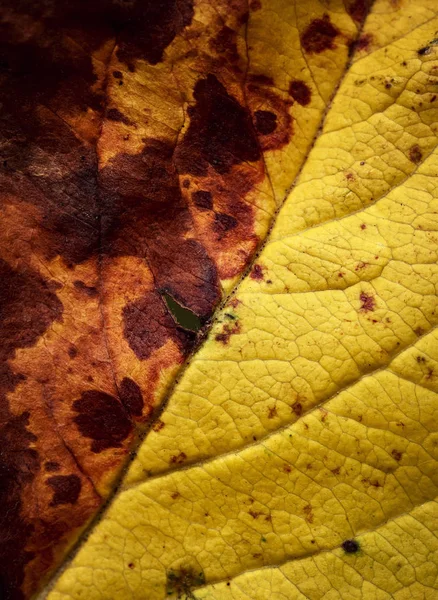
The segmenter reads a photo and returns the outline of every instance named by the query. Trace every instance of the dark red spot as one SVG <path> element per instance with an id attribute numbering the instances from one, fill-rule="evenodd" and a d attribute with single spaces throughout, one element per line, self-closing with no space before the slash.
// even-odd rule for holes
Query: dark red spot
<path id="1" fill-rule="evenodd" d="M 90 297 L 94 297 L 98 295 L 98 291 L 96 287 L 86 285 L 83 281 L 77 280 L 75 282 L 74 280 L 74 285 L 77 290 L 83 292 L 88 296 Z"/>
<path id="2" fill-rule="evenodd" d="M 179 497 L 180 497 L 180 493 L 176 491 L 171 494 L 171 498 L 175 500 L 176 499 Z"/>
<path id="3" fill-rule="evenodd" d="M 283 471 L 287 473 L 290 473 L 292 469 L 291 469 L 290 465 L 286 464 L 284 464 L 283 467 Z"/>
<path id="4" fill-rule="evenodd" d="M 353 47 L 359 51 L 367 51 L 369 48 L 373 40 L 373 37 L 371 33 L 368 33 L 363 35 L 358 39 L 354 45 L 355 46 Z"/>
<path id="5" fill-rule="evenodd" d="M 260 159 L 260 150 L 249 112 L 232 96 L 227 91 L 214 75 L 210 74 L 205 78 L 200 80 L 196 83 L 194 93 L 196 104 L 188 109 L 190 120 L 189 128 L 181 144 L 176 151 L 175 156 L 180 172 L 203 176 L 207 175 L 209 165 L 220 174 L 228 173 L 233 166 L 246 161 L 253 162 Z"/>
<path id="6" fill-rule="evenodd" d="M 366 224 L 364 223 L 363 222 L 360 226 L 361 229 L 364 230 L 367 228 Z"/>
<path id="7" fill-rule="evenodd" d="M 364 312 L 374 311 L 375 307 L 375 301 L 374 297 L 364 292 L 360 292 L 360 297 L 361 305 L 360 310 Z"/>
<path id="8" fill-rule="evenodd" d="M 395 449 L 394 448 L 391 452 L 391 454 L 396 461 L 398 462 L 400 461 L 402 457 L 402 453 L 399 451 Z"/>
<path id="9" fill-rule="evenodd" d="M 373 0 L 349 0 L 347 7 L 347 11 L 350 16 L 358 23 L 362 23 L 365 19 L 369 11 L 372 1 Z"/>
<path id="10" fill-rule="evenodd" d="M 295 101 L 297 101 L 300 105 L 305 106 L 309 104 L 311 100 L 311 91 L 308 85 L 304 81 L 300 80 L 291 80 L 289 87 L 289 93 Z"/>
<path id="11" fill-rule="evenodd" d="M 334 42 L 336 37 L 340 34 L 339 30 L 331 23 L 329 15 L 325 14 L 324 13 L 323 18 L 314 19 L 308 26 L 301 37 L 301 43 L 304 49 L 308 53 L 316 53 L 318 54 L 326 50 L 333 49 L 336 47 Z"/>
<path id="12" fill-rule="evenodd" d="M 75 346 L 71 345 L 68 350 L 68 354 L 71 359 L 73 359 L 77 356 L 78 352 L 77 348 Z"/>
<path id="13" fill-rule="evenodd" d="M 268 135 L 275 131 L 277 124 L 277 118 L 276 114 L 270 111 L 262 110 L 258 110 L 254 113 L 255 119 L 255 123 L 256 129 L 260 134 L 264 135 Z"/>
<path id="14" fill-rule="evenodd" d="M 141 416 L 143 409 L 143 398 L 142 393 L 139 387 L 132 379 L 125 377 L 122 381 L 119 389 L 120 399 L 123 405 L 129 414 L 135 416 Z"/>
<path id="15" fill-rule="evenodd" d="M 53 488 L 54 494 L 50 506 L 56 506 L 64 504 L 75 504 L 79 497 L 81 489 L 81 480 L 77 475 L 73 474 L 71 475 L 59 475 L 53 476 L 47 479 L 46 483 Z"/>
<path id="16" fill-rule="evenodd" d="M 252 269 L 250 275 L 252 279 L 260 281 L 264 279 L 263 270 L 262 266 L 258 264 L 255 264 Z"/>
<path id="17" fill-rule="evenodd" d="M 224 326 L 222 332 L 215 335 L 215 340 L 224 344 L 224 345 L 228 344 L 231 336 L 235 334 L 240 332 L 241 328 L 240 329 L 240 324 L 238 321 L 234 321 L 231 325 L 227 323 Z"/>
<path id="18" fill-rule="evenodd" d="M 260 10 L 262 7 L 261 1 L 259 0 L 252 0 L 250 3 L 250 9 L 254 11 Z"/>
<path id="19" fill-rule="evenodd" d="M 107 109 L 106 116 L 107 119 L 112 121 L 121 122 L 127 125 L 132 125 L 132 122 L 120 111 L 116 108 Z"/>
<path id="20" fill-rule="evenodd" d="M 202 190 L 197 191 L 192 193 L 192 198 L 196 207 L 203 211 L 209 210 L 213 210 L 213 198 L 211 192 Z"/>
<path id="21" fill-rule="evenodd" d="M 410 148 L 409 153 L 409 158 L 413 163 L 417 164 L 421 162 L 422 158 L 422 151 L 419 145 L 415 144 Z"/>
<path id="22" fill-rule="evenodd" d="M 135 567 L 134 563 L 130 562 L 128 565 L 129 568 L 132 569 Z"/>
<path id="23" fill-rule="evenodd" d="M 110 395 L 100 391 L 94 390 L 83 392 L 81 398 L 73 403 L 73 409 L 77 414 L 73 419 L 81 434 L 85 437 L 92 439 L 91 450 L 95 453 L 99 453 L 106 449 L 113 447 L 121 447 L 122 443 L 132 431 L 132 423 L 124 407 L 117 399 Z"/>
<path id="24" fill-rule="evenodd" d="M 170 460 L 171 464 L 183 464 L 187 457 L 185 453 L 183 452 L 181 452 L 177 455 L 173 455 Z"/>

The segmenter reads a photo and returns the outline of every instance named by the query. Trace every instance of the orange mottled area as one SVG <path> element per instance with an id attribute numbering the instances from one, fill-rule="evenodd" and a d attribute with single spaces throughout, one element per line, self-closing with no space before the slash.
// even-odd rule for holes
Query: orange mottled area
<path id="1" fill-rule="evenodd" d="M 109 0 L 61 2 L 4 1 L 1 8 L 0 65 L 0 180 L 1 200 L 0 267 L 0 326 L 1 330 L 0 403 L 0 597 L 19 600 L 33 595 L 107 497 L 137 435 L 145 426 L 185 358 L 196 345 L 199 333 L 179 324 L 166 303 L 168 296 L 195 316 L 203 329 L 223 296 L 248 265 L 301 161 L 309 146 L 330 90 L 323 84 L 319 95 L 311 74 L 286 73 L 280 63 L 287 49 L 271 49 L 262 38 L 263 6 L 258 2 L 221 0 L 215 3 L 191 0 L 113 2 Z M 334 66 L 324 53 L 345 59 L 355 28 L 352 19 L 342 12 L 337 25 L 321 4 L 311 23 L 305 13 L 294 16 L 297 44 L 301 43 L 317 75 Z M 312 111 L 314 125 L 294 156 L 294 138 L 306 127 L 306 110 Z M 286 155 L 293 168 L 287 177 L 275 179 L 275 164 Z M 285 18 L 292 18 L 287 3 L 273 2 L 285 10 Z M 254 60 L 249 59 L 258 42 L 261 50 Z M 249 26 L 254 28 L 254 42 L 249 41 Z"/>

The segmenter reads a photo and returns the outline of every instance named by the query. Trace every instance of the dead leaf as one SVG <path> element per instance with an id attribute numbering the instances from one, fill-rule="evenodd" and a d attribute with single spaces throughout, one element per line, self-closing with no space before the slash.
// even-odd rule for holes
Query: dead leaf
<path id="1" fill-rule="evenodd" d="M 437 193 L 436 180 L 438 15 L 435 0 L 338 1 L 234 0 L 180 0 L 116 2 L 14 3 L 7 0 L 1 7 L 2 36 L 0 65 L 2 229 L 0 239 L 2 357 L 0 439 L 0 596 L 13 600 L 39 597 L 54 600 L 197 598 L 321 598 L 328 595 L 389 598 L 429 597 L 437 575 L 436 379 Z M 52 576 L 76 542 L 75 551 L 59 577 Z"/>

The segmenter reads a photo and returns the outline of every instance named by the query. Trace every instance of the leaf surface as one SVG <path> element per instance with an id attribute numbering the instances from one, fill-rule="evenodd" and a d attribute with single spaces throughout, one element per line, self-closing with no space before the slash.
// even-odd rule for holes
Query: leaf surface
<path id="1" fill-rule="evenodd" d="M 436 417 L 437 153 L 437 13 L 434 1 L 377 0 L 362 29 L 368 3 L 263 1 L 214 3 L 171 0 L 162 3 L 134 2 L 130 5 L 73 3 L 67 8 L 4 5 L 5 72 L 0 93 L 6 109 L 4 121 L 2 273 L 5 284 L 1 299 L 4 346 L 2 437 L 2 536 L 12 542 L 3 549 L 1 582 L 6 598 L 28 598 L 39 589 L 110 495 L 110 503 L 58 580 L 42 596 L 50 600 L 188 597 L 211 598 L 432 598 L 436 580 Z M 253 255 L 269 232 L 268 241 L 253 263 Z M 130 451 L 138 454 L 125 473 Z M 221 304 L 208 335 L 209 319 Z"/>

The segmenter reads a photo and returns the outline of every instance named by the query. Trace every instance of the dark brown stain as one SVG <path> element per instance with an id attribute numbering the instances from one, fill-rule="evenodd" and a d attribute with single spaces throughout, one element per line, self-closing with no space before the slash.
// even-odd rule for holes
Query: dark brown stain
<path id="1" fill-rule="evenodd" d="M 349 0 L 347 4 L 347 12 L 357 23 L 361 24 L 365 19 L 370 9 L 373 0 L 352 0 L 354 1 Z"/>
<path id="2" fill-rule="evenodd" d="M 213 197 L 211 192 L 203 190 L 199 190 L 192 193 L 192 198 L 194 203 L 199 210 L 204 211 L 213 210 Z"/>
<path id="3" fill-rule="evenodd" d="M 176 491 L 171 494 L 171 498 L 175 500 L 176 499 L 179 497 L 180 497 L 180 493 Z"/>
<path id="4" fill-rule="evenodd" d="M 127 125 L 131 125 L 133 124 L 131 120 L 124 115 L 121 111 L 116 108 L 107 109 L 106 116 L 107 119 L 112 121 L 121 122 Z"/>
<path id="5" fill-rule="evenodd" d="M 81 489 L 81 480 L 77 475 L 72 474 L 70 475 L 56 475 L 47 479 L 46 483 L 53 489 L 54 493 L 50 505 L 54 507 L 59 505 L 68 504 L 75 504 L 79 497 Z"/>
<path id="6" fill-rule="evenodd" d="M 341 545 L 344 551 L 349 554 L 355 553 L 359 551 L 360 547 L 359 543 L 355 540 L 346 540 Z"/>
<path id="7" fill-rule="evenodd" d="M 44 465 L 45 470 L 48 472 L 55 472 L 60 470 L 60 468 L 61 468 L 59 463 L 55 461 L 47 461 Z"/>
<path id="8" fill-rule="evenodd" d="M 183 464 L 187 458 L 187 455 L 183 452 L 181 452 L 177 455 L 173 455 L 171 458 L 170 463 L 173 464 Z"/>
<path id="9" fill-rule="evenodd" d="M 289 93 L 293 99 L 301 105 L 306 106 L 310 103 L 311 99 L 311 91 L 308 85 L 302 80 L 295 79 L 290 82 L 289 87 Z"/>
<path id="10" fill-rule="evenodd" d="M 235 321 L 231 324 L 225 324 L 221 333 L 215 335 L 215 340 L 222 343 L 222 344 L 227 345 L 229 342 L 231 336 L 241 331 L 240 323 L 237 321 Z"/>
<path id="11" fill-rule="evenodd" d="M 347 172 L 345 175 L 346 179 L 349 181 L 355 181 L 356 179 L 355 174 L 351 172 Z"/>
<path id="12" fill-rule="evenodd" d="M 261 281 L 264 279 L 263 270 L 262 266 L 258 264 L 255 264 L 252 269 L 250 273 L 251 280 L 252 279 L 253 279 L 257 281 Z"/>
<path id="13" fill-rule="evenodd" d="M 125 377 L 122 381 L 119 390 L 120 400 L 128 413 L 133 416 L 141 416 L 143 411 L 143 396 L 140 388 L 132 379 Z"/>
<path id="14" fill-rule="evenodd" d="M 335 467 L 337 468 L 331 469 L 331 472 L 335 475 L 339 475 L 340 473 L 340 467 Z"/>
<path id="15" fill-rule="evenodd" d="M 364 292 L 361 292 L 359 298 L 361 302 L 361 305 L 360 310 L 364 312 L 367 312 L 374 311 L 375 307 L 375 301 L 374 297 Z"/>
<path id="16" fill-rule="evenodd" d="M 131 563 L 128 563 L 128 568 L 133 569 L 135 568 L 135 564 L 133 562 L 129 562 Z"/>
<path id="17" fill-rule="evenodd" d="M 237 219 L 231 215 L 223 213 L 215 213 L 213 229 L 217 235 L 218 240 L 222 239 L 225 234 L 229 231 L 237 227 L 238 223 Z"/>
<path id="18" fill-rule="evenodd" d="M 328 14 L 324 14 L 322 18 L 317 18 L 311 21 L 311 22 L 301 36 L 301 44 L 306 53 L 314 53 L 318 54 L 326 50 L 334 49 L 336 47 L 335 42 L 336 37 L 341 33 L 331 22 Z"/>
<path id="19" fill-rule="evenodd" d="M 127 304 L 123 310 L 123 329 L 124 335 L 135 355 L 141 360 L 145 360 L 150 357 L 152 353 L 162 347 L 169 339 L 175 342 L 185 356 L 192 348 L 196 338 L 195 334 L 178 327 L 161 295 L 157 292 L 151 291 L 140 298 Z"/>
<path id="20" fill-rule="evenodd" d="M 399 451 L 395 449 L 394 448 L 391 452 L 392 457 L 398 462 L 401 460 L 402 456 L 402 452 Z"/>
<path id="21" fill-rule="evenodd" d="M 20 589 L 24 579 L 24 569 L 27 563 L 34 557 L 34 553 L 26 550 L 27 541 L 35 528 L 23 519 L 21 513 L 22 504 L 25 491 L 31 484 L 40 467 L 40 459 L 37 451 L 30 447 L 38 438 L 28 430 L 30 413 L 25 411 L 20 416 L 7 415 L 7 409 L 3 406 L 1 410 L 0 443 L 0 538 L 2 542 L 0 546 L 0 593 L 2 598 L 13 600 L 24 600 L 24 596 Z"/>
<path id="22" fill-rule="evenodd" d="M 92 440 L 91 449 L 93 453 L 99 453 L 111 447 L 121 447 L 124 440 L 128 437 L 131 432 L 133 427 L 132 422 L 123 405 L 113 396 L 97 390 L 90 390 L 82 393 L 81 398 L 73 403 L 73 409 L 77 414 L 73 419 L 81 435 Z"/>
<path id="23" fill-rule="evenodd" d="M 180 172 L 200 176 L 207 176 L 209 166 L 221 174 L 228 173 L 233 166 L 243 162 L 254 162 L 259 160 L 261 155 L 256 135 L 249 112 L 233 96 L 229 95 L 225 87 L 212 73 L 205 78 L 199 79 L 195 86 L 194 97 L 196 103 L 188 108 L 188 113 L 190 117 L 190 124 L 182 142 L 175 151 L 175 158 Z"/>
<path id="24" fill-rule="evenodd" d="M 248 81 L 252 84 L 260 85 L 265 86 L 272 87 L 276 84 L 275 83 L 272 77 L 262 74 L 249 74 L 248 77 Z"/>
<path id="25" fill-rule="evenodd" d="M 258 517 L 263 515 L 263 512 L 259 511 L 255 511 L 252 510 L 248 511 L 248 513 L 253 519 L 257 519 Z"/>
<path id="26" fill-rule="evenodd" d="M 364 478 L 360 481 L 367 487 L 370 486 L 377 488 L 383 487 L 382 486 L 382 484 L 377 481 L 372 481 L 368 478 Z"/>
<path id="27" fill-rule="evenodd" d="M 262 135 L 268 135 L 274 132 L 277 126 L 277 115 L 270 111 L 262 110 L 258 110 L 254 112 L 255 122 L 255 126 L 258 133 Z"/>
<path id="28" fill-rule="evenodd" d="M 75 289 L 84 293 L 88 296 L 91 297 L 95 297 L 98 295 L 98 291 L 96 287 L 86 285 L 83 281 L 79 280 L 75 280 L 74 285 Z"/>
<path id="29" fill-rule="evenodd" d="M 260 0 L 252 0 L 250 3 L 250 8 L 252 11 L 256 11 L 261 9 L 262 8 L 262 4 Z"/>
<path id="30" fill-rule="evenodd" d="M 209 47 L 225 59 L 228 63 L 237 63 L 240 59 L 237 46 L 237 32 L 226 25 L 221 28 L 216 36 L 209 41 Z"/>
<path id="31" fill-rule="evenodd" d="M 361 229 L 364 230 L 368 227 L 367 226 L 365 223 L 362 223 L 360 226 Z"/>
<path id="32" fill-rule="evenodd" d="M 420 355 L 416 357 L 417 364 L 418 363 L 424 363 L 426 362 L 426 358 L 424 356 L 420 356 Z"/>
<path id="33" fill-rule="evenodd" d="M 409 153 L 409 157 L 410 161 L 416 164 L 420 163 L 423 155 L 420 146 L 417 144 L 415 144 L 410 148 Z"/>
<path id="34" fill-rule="evenodd" d="M 68 350 L 68 354 L 71 359 L 73 359 L 77 356 L 78 352 L 77 348 L 73 345 L 71 345 Z"/>

